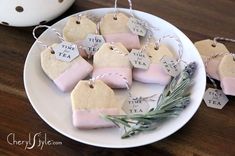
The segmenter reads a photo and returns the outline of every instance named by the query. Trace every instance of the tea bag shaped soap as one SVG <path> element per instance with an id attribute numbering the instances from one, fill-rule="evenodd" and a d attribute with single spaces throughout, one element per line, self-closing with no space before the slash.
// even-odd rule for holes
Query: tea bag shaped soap
<path id="1" fill-rule="evenodd" d="M 78 17 L 72 16 L 70 18 L 69 16 L 66 24 L 63 30 L 63 36 L 66 42 L 67 41 L 72 42 L 77 44 L 79 48 L 80 45 L 81 46 L 84 40 L 87 36 L 89 34 L 95 34 L 96 32 L 96 24 L 85 16 Z M 80 55 L 83 57 L 87 57 L 87 53 L 82 49 L 80 49 Z"/>
<path id="2" fill-rule="evenodd" d="M 88 129 L 114 126 L 114 124 L 113 123 L 102 118 L 101 115 L 118 115 L 121 109 L 120 105 L 112 89 L 105 84 L 105 83 L 100 80 L 96 80 L 92 86 L 90 86 L 89 81 L 85 80 L 83 80 L 78 83 L 74 89 L 71 94 L 72 109 L 73 115 L 73 124 L 74 126 L 79 128 Z"/>
<path id="3" fill-rule="evenodd" d="M 133 79 L 140 82 L 147 83 L 157 83 L 163 85 L 164 85 L 168 84 L 171 78 L 171 76 L 166 73 L 160 63 L 160 60 L 164 57 L 174 57 L 174 55 L 165 45 L 161 45 L 157 48 L 155 44 L 154 43 L 150 43 L 145 50 L 145 53 L 150 57 L 151 63 L 148 69 L 147 70 L 134 68 L 133 71 Z"/>
<path id="4" fill-rule="evenodd" d="M 92 71 L 93 67 L 85 60 L 80 56 L 77 57 L 70 62 L 68 62 L 62 61 L 57 59 L 51 47 L 48 47 L 48 48 L 41 52 L 41 65 L 43 70 L 46 74 L 57 86 L 60 90 L 65 92 L 70 91 L 71 91 L 78 82 L 79 81 L 84 78 L 88 76 L 88 74 Z M 53 43 L 52 47 L 56 47 L 58 45 Z"/>
<path id="5" fill-rule="evenodd" d="M 102 75 L 107 75 L 100 78 L 108 85 L 112 88 L 126 88 L 127 81 L 130 86 L 132 83 L 132 66 L 129 61 L 128 56 L 128 50 L 121 43 L 109 44 L 111 43 L 106 43 L 101 46 L 99 50 L 95 53 L 93 63 L 94 68 L 93 73 L 93 77 L 99 76 Z"/>
<path id="6" fill-rule="evenodd" d="M 222 55 L 215 57 L 209 61 L 207 59 L 212 57 L 213 56 L 220 54 L 228 53 L 229 52 L 227 48 L 226 48 L 224 44 L 217 42 L 216 45 L 213 46 L 213 40 L 207 39 L 205 40 L 199 41 L 194 44 L 198 50 L 205 64 L 207 63 L 206 72 L 213 78 L 217 80 L 219 80 L 219 76 L 217 70 L 218 72 L 218 67 L 222 58 L 223 58 L 223 55 Z"/>
<path id="7" fill-rule="evenodd" d="M 218 71 L 220 78 L 221 83 L 221 87 L 223 91 L 226 95 L 231 95 L 235 96 L 235 60 L 234 56 L 230 55 L 225 55 L 222 59 L 219 65 Z"/>
<path id="8" fill-rule="evenodd" d="M 101 33 L 104 37 L 107 43 L 108 42 L 121 42 L 128 50 L 133 49 L 139 49 L 140 47 L 140 43 L 138 35 L 132 33 L 128 27 L 127 22 L 128 24 L 129 17 L 122 13 L 117 13 L 115 19 L 114 13 L 107 13 L 102 19 L 100 23 L 100 29 Z"/>

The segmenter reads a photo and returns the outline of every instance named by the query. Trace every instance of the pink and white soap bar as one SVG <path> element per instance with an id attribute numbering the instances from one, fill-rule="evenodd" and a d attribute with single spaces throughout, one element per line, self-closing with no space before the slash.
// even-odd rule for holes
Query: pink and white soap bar
<path id="1" fill-rule="evenodd" d="M 226 95 L 230 95 L 235 96 L 235 57 L 230 54 L 229 55 L 225 55 L 222 59 L 219 65 L 218 71 L 220 78 L 221 87 L 223 91 Z"/>
<path id="2" fill-rule="evenodd" d="M 89 81 L 84 80 L 79 82 L 73 90 L 71 94 L 72 110 L 72 115 L 73 125 L 78 128 L 83 129 L 90 129 L 107 127 L 111 127 L 116 126 L 110 121 L 106 120 L 101 116 L 106 115 L 117 115 L 120 113 L 121 107 L 112 89 L 106 85 L 103 81 L 99 80 L 95 81 L 92 87 L 90 86 Z"/>
<path id="3" fill-rule="evenodd" d="M 223 58 L 223 54 L 229 53 L 228 49 L 226 48 L 224 44 L 217 42 L 216 45 L 212 45 L 214 44 L 213 40 L 207 39 L 205 40 L 198 41 L 194 43 L 195 46 L 198 50 L 203 60 L 206 67 L 206 71 L 213 79 L 220 80 L 220 77 L 218 72 L 218 68 L 222 58 Z"/>
<path id="4" fill-rule="evenodd" d="M 156 83 L 161 85 L 165 85 L 169 83 L 171 79 L 171 76 L 166 73 L 160 63 L 160 60 L 164 57 L 174 57 L 174 55 L 166 46 L 162 45 L 159 46 L 157 50 L 154 43 L 150 43 L 147 47 L 145 51 L 145 52 L 149 57 L 151 61 L 151 64 L 150 64 L 148 69 L 147 70 L 143 69 L 139 69 L 135 68 L 133 70 L 133 79 L 140 82 L 147 83 Z"/>
<path id="5" fill-rule="evenodd" d="M 99 50 L 95 53 L 93 63 L 94 68 L 93 72 L 92 77 L 100 77 L 99 79 L 103 80 L 106 84 L 112 88 L 126 88 L 128 83 L 129 87 L 132 83 L 132 67 L 129 61 L 128 55 L 129 53 L 127 49 L 121 43 L 109 44 L 111 43 L 106 43 L 101 46 Z"/>
<path id="6" fill-rule="evenodd" d="M 81 80 L 85 78 L 92 72 L 93 68 L 89 63 L 80 56 L 79 56 L 70 62 L 66 62 L 56 59 L 56 55 L 51 53 L 51 48 L 48 48 L 41 52 L 41 65 L 43 70 L 47 75 L 56 85 L 60 90 L 64 92 L 71 91 L 77 83 Z M 56 47 L 56 44 L 52 45 Z"/>
<path id="7" fill-rule="evenodd" d="M 171 76 L 166 73 L 160 64 L 155 64 L 151 63 L 148 70 L 140 69 L 133 69 L 133 76 L 134 80 L 145 83 L 155 83 L 163 85 L 165 85 L 169 83 L 171 79 Z"/>
<path id="8" fill-rule="evenodd" d="M 116 14 L 116 18 L 114 18 L 114 14 L 112 13 L 108 13 L 101 19 L 100 26 L 101 35 L 103 35 L 107 43 L 108 42 L 112 42 L 116 43 L 119 42 L 123 44 L 128 50 L 135 49 L 139 49 L 140 47 L 140 41 L 138 35 L 132 33 L 127 24 L 129 19 L 126 15 L 122 13 L 118 13 Z"/>

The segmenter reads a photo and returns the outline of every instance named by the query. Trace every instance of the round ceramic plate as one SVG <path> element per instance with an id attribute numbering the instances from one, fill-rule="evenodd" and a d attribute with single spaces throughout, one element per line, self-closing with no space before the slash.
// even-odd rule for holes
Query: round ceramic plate
<path id="1" fill-rule="evenodd" d="M 53 128 L 62 134 L 70 138 L 83 143 L 101 147 L 118 148 L 134 147 L 149 144 L 160 140 L 174 133 L 187 123 L 197 110 L 201 102 L 205 90 L 206 78 L 204 66 L 202 61 L 198 52 L 192 43 L 179 29 L 162 19 L 150 14 L 139 11 L 134 11 L 134 13 L 137 17 L 145 20 L 153 26 L 159 29 L 155 31 L 155 36 L 159 38 L 164 35 L 177 35 L 182 42 L 183 46 L 183 60 L 189 63 L 193 61 L 197 62 L 198 66 L 198 69 L 195 75 L 194 84 L 191 90 L 191 102 L 188 106 L 178 117 L 167 120 L 159 124 L 159 127 L 153 131 L 143 133 L 127 139 L 121 139 L 121 131 L 117 128 L 112 128 L 89 130 L 80 130 L 72 126 L 72 112 L 70 98 L 70 94 L 60 92 L 49 78 L 44 73 L 40 64 L 40 53 L 43 49 L 38 43 L 34 43 L 29 52 L 25 63 L 24 72 L 24 84 L 29 99 L 33 107 L 42 119 Z M 143 84 L 134 82 L 132 86 L 131 92 L 135 95 L 148 96 L 154 94 L 159 94 L 163 91 L 164 86 L 149 84 Z M 46 30 L 39 38 L 39 40 L 50 45 L 51 44 L 59 41 L 55 34 L 49 30 Z M 81 13 L 101 17 L 107 13 L 114 11 L 110 8 L 102 8 L 100 9 L 89 10 Z M 167 39 L 164 42 L 172 51 L 177 52 L 179 46 L 173 41 L 175 40 Z M 65 24 L 67 19 L 65 18 L 52 26 L 61 32 Z M 130 13 L 127 9 L 120 9 L 120 12 Z M 121 97 L 120 91 L 116 94 Z"/>

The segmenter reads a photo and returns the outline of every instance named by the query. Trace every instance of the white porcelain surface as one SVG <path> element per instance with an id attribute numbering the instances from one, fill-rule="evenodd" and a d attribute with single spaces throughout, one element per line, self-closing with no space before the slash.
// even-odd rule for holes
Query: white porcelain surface
<path id="1" fill-rule="evenodd" d="M 121 139 L 121 134 L 118 128 L 112 128 L 93 130 L 78 130 L 72 126 L 72 113 L 69 93 L 65 94 L 59 91 L 53 83 L 43 72 L 40 65 L 40 52 L 43 48 L 35 42 L 29 52 L 25 63 L 24 74 L 24 82 L 26 91 L 29 99 L 33 107 L 42 119 L 57 131 L 66 136 L 77 141 L 96 146 L 118 148 L 135 147 L 155 142 L 164 138 L 172 134 L 178 130 L 188 122 L 197 110 L 200 105 L 204 92 L 206 83 L 206 79 L 204 65 L 198 52 L 191 41 L 178 29 L 174 26 L 160 18 L 157 17 L 150 14 L 139 11 L 134 11 L 135 15 L 140 18 L 147 20 L 152 25 L 160 29 L 161 30 L 155 32 L 155 36 L 159 37 L 163 35 L 175 34 L 179 37 L 183 44 L 183 60 L 188 61 L 186 62 L 196 61 L 198 65 L 198 70 L 195 75 L 194 84 L 191 91 L 191 104 L 176 118 L 168 120 L 160 124 L 158 129 L 132 137 L 128 139 Z M 156 93 L 159 94 L 163 91 L 163 86 L 147 84 L 149 85 L 134 82 L 131 90 L 134 95 L 148 96 Z M 38 39 L 48 44 L 51 44 L 55 42 L 59 42 L 55 34 L 50 31 L 45 31 Z M 94 14 L 98 16 L 102 16 L 108 12 L 112 12 L 114 9 L 105 8 L 99 9 L 89 10 L 83 13 Z M 178 48 L 176 43 L 171 40 L 165 40 L 165 44 L 172 50 L 176 52 Z M 61 31 L 67 20 L 63 19 L 52 26 Z M 123 95 L 127 91 L 115 91 L 121 100 L 123 100 Z M 128 13 L 127 9 L 121 9 L 121 11 Z"/>
<path id="2" fill-rule="evenodd" d="M 0 23 L 3 24 L 13 26 L 28 26 L 37 25 L 41 22 L 45 21 L 49 21 L 55 18 L 60 15 L 64 12 L 72 5 L 75 0 L 0 0 Z"/>

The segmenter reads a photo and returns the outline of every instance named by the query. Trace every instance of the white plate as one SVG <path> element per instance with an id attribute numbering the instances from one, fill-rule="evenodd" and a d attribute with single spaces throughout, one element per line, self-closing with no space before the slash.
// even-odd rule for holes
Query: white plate
<path id="1" fill-rule="evenodd" d="M 188 61 L 186 62 L 196 61 L 198 65 L 198 70 L 195 76 L 194 83 L 191 92 L 191 104 L 176 118 L 168 120 L 160 124 L 159 128 L 153 131 L 140 134 L 127 139 L 121 139 L 121 134 L 118 128 L 112 128 L 93 130 L 78 130 L 72 126 L 72 113 L 69 93 L 65 94 L 59 91 L 53 83 L 53 82 L 49 80 L 42 70 L 40 63 L 40 52 L 43 48 L 35 42 L 29 52 L 25 63 L 24 72 L 24 82 L 27 95 L 33 107 L 42 119 L 53 128 L 62 134 L 70 138 L 80 142 L 96 146 L 115 148 L 123 148 L 140 146 L 158 141 L 174 133 L 175 132 L 188 122 L 197 110 L 201 102 L 204 93 L 206 82 L 206 77 L 203 63 L 198 52 L 190 40 L 179 30 L 174 26 L 164 20 L 150 14 L 139 11 L 134 11 L 135 15 L 140 18 L 144 19 L 156 27 L 160 29 L 160 31 L 156 31 L 155 35 L 158 36 L 173 34 L 177 35 L 183 43 L 183 60 Z M 161 93 L 163 89 L 163 86 L 153 85 L 146 85 L 135 82 L 132 87 L 132 91 L 134 95 L 141 95 L 146 96 L 155 93 Z M 51 44 L 55 42 L 59 42 L 55 34 L 48 30 L 46 30 L 38 39 L 48 44 Z M 97 9 L 85 11 L 84 13 L 94 14 L 97 16 L 101 16 L 114 10 L 110 8 L 103 8 L 101 9 Z M 66 18 L 51 26 L 61 31 L 66 22 Z M 170 40 L 166 40 L 165 42 L 170 48 L 172 50 L 176 52 L 178 47 L 174 41 Z M 128 10 L 124 9 L 120 9 L 120 11 L 128 13 Z"/>

